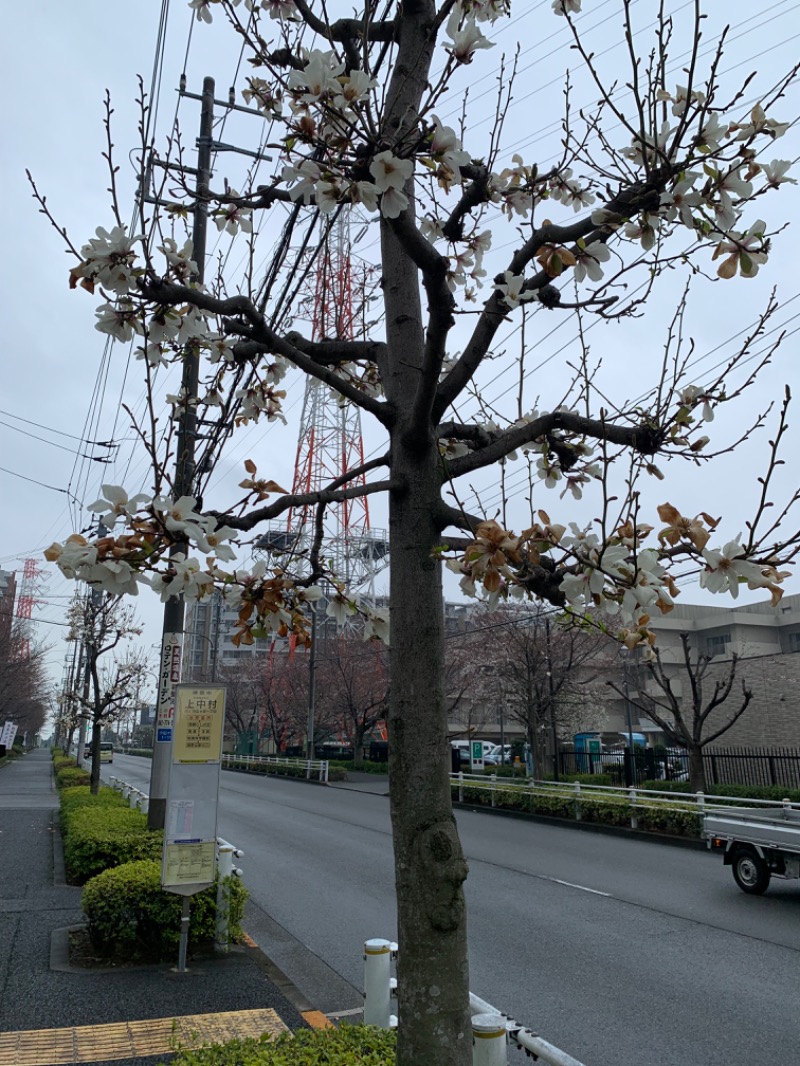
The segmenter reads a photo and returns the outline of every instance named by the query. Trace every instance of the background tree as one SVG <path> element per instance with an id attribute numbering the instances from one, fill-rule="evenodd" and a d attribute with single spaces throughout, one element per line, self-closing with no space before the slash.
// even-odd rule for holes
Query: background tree
<path id="1" fill-rule="evenodd" d="M 703 754 L 705 748 L 727 732 L 743 714 L 751 702 L 753 694 L 744 679 L 740 679 L 741 693 L 725 706 L 733 694 L 739 659 L 735 652 L 726 664 L 712 663 L 712 656 L 698 652 L 693 657 L 690 634 L 681 633 L 681 657 L 678 665 L 672 668 L 663 662 L 660 650 L 656 646 L 652 650 L 652 657 L 640 663 L 640 671 L 654 686 L 640 687 L 634 694 L 609 681 L 610 686 L 654 722 L 664 733 L 669 743 L 686 749 L 688 757 L 689 785 L 693 792 L 706 791 L 707 787 Z"/>
<path id="2" fill-rule="evenodd" d="M 375 642 L 365 644 L 359 635 L 346 631 L 340 637 L 325 644 L 323 657 L 318 662 L 317 690 L 320 697 L 316 703 L 324 712 L 327 719 L 352 747 L 356 766 L 363 766 L 365 739 L 386 716 L 388 685 L 387 657 L 383 646 Z"/>
<path id="3" fill-rule="evenodd" d="M 91 739 L 90 791 L 96 795 L 100 785 L 100 748 L 102 729 L 118 719 L 135 701 L 148 671 L 147 655 L 141 650 L 122 649 L 125 642 L 142 633 L 134 621 L 135 613 L 132 608 L 124 606 L 120 597 L 92 593 L 83 597 L 74 598 L 69 610 L 70 638 L 81 641 L 83 649 L 84 676 L 72 693 L 72 700 L 83 711 L 81 716 L 87 718 Z M 103 661 L 107 655 L 110 661 Z"/>
<path id="4" fill-rule="evenodd" d="M 97 328 L 126 343 L 137 336 L 150 409 L 137 430 L 152 463 L 153 484 L 143 497 L 109 484 L 93 508 L 112 534 L 92 541 L 77 535 L 45 553 L 67 573 L 115 594 L 133 592 L 145 580 L 163 597 L 203 598 L 216 586 L 240 606 L 239 640 L 288 631 L 307 642 L 307 602 L 319 598 L 321 581 L 339 590 L 327 610 L 365 616 L 365 637 L 385 632 L 386 618 L 351 595 L 322 552 L 323 514 L 329 505 L 382 492 L 388 497 L 391 623 L 389 741 L 401 988 L 397 1066 L 469 1066 L 468 946 L 463 884 L 467 870 L 450 807 L 441 562 L 447 558 L 468 594 L 484 591 L 493 607 L 508 596 L 535 597 L 576 610 L 618 610 L 626 642 L 648 642 L 651 612 L 668 610 L 676 590 L 671 568 L 694 569 L 707 588 L 737 592 L 739 581 L 780 594 L 779 563 L 796 552 L 799 533 L 779 531 L 787 508 L 767 512 L 778 455 L 773 448 L 762 470 L 764 497 L 744 536 L 712 549 L 706 543 L 719 520 L 675 512 L 667 539 L 656 539 L 642 514 L 642 487 L 670 458 L 699 463 L 715 455 L 705 430 L 716 409 L 739 398 L 774 352 L 768 341 L 752 365 L 750 357 L 777 305 L 771 301 L 734 356 L 700 382 L 693 381 L 681 299 L 650 378 L 642 355 L 633 399 L 622 394 L 629 372 L 605 382 L 585 342 L 547 377 L 526 374 L 529 351 L 561 315 L 572 315 L 582 337 L 588 315 L 611 321 L 641 314 L 656 282 L 683 268 L 751 279 L 768 259 L 773 233 L 751 204 L 787 182 L 788 160 L 772 159 L 774 141 L 789 128 L 773 112 L 796 72 L 774 79 L 744 115 L 742 85 L 719 85 L 724 38 L 705 56 L 701 49 L 701 11 L 694 5 L 680 85 L 671 83 L 673 23 L 660 8 L 643 57 L 637 55 L 637 4 L 618 0 L 631 67 L 606 70 L 579 31 L 580 0 L 554 0 L 553 11 L 565 20 L 597 102 L 575 114 L 568 79 L 561 151 L 542 168 L 503 148 L 507 104 L 513 94 L 515 63 L 497 60 L 498 98 L 488 135 L 479 136 L 466 107 L 454 131 L 436 113 L 445 102 L 463 98 L 475 75 L 465 69 L 492 45 L 490 24 L 510 13 L 505 0 L 392 0 L 378 10 L 370 1 L 342 20 L 323 18 L 304 0 L 259 5 L 190 0 L 200 20 L 229 22 L 250 55 L 244 100 L 276 124 L 269 142 L 283 166 L 266 184 L 191 190 L 174 210 L 149 205 L 142 235 L 125 232 L 110 149 L 113 226 L 73 252 L 72 284 L 101 296 Z M 290 495 L 249 460 L 241 494 L 208 512 L 200 504 L 230 432 L 243 424 L 283 418 L 281 382 L 294 367 L 374 419 L 388 447 L 315 493 Z M 362 337 L 303 335 L 293 279 L 304 266 L 285 251 L 293 244 L 320 248 L 332 218 L 354 204 L 375 222 L 380 309 Z M 243 277 L 201 283 L 181 218 L 198 202 L 227 233 L 284 230 L 263 278 L 253 239 Z M 234 539 L 297 507 L 315 507 L 317 537 L 299 560 L 231 567 Z M 463 501 L 480 472 L 494 468 L 497 482 L 516 455 L 529 470 L 528 514 L 518 535 L 506 510 Z M 197 417 L 211 425 L 188 496 L 175 491 L 169 467 L 179 424 L 189 435 Z M 598 517 L 583 527 L 551 520 L 538 496 L 557 484 L 573 497 L 594 490 Z M 176 418 L 164 428 L 155 374 L 166 363 L 190 364 L 203 361 L 199 395 L 190 385 L 168 397 Z M 501 412 L 482 392 L 514 356 L 513 337 L 520 338 L 509 405 Z M 546 32 L 548 12 L 538 12 L 531 33 Z M 776 447 L 787 427 L 785 405 L 775 435 Z M 140 171 L 151 172 L 145 143 Z M 624 492 L 613 474 L 625 466 Z"/>
<path id="5" fill-rule="evenodd" d="M 482 644 L 481 662 L 485 665 L 483 698 L 501 702 L 504 716 L 522 726 L 532 754 L 535 776 L 541 776 L 551 769 L 546 756 L 557 748 L 555 737 L 577 731 L 591 719 L 594 729 L 604 714 L 602 689 L 595 685 L 599 672 L 608 661 L 611 642 L 595 627 L 582 624 L 541 605 L 485 616 L 475 638 Z"/>
<path id="6" fill-rule="evenodd" d="M 20 742 L 25 731 L 32 736 L 41 730 L 47 714 L 48 685 L 44 661 L 48 648 L 43 645 L 32 645 L 27 654 L 21 654 L 24 643 L 20 626 L 16 625 L 0 632 L 0 721 L 9 720 L 17 724 Z"/>

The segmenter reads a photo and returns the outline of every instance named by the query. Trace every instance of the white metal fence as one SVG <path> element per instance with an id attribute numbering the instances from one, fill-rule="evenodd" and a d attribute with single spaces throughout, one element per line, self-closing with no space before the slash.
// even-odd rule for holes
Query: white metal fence
<path id="1" fill-rule="evenodd" d="M 577 781 L 572 783 L 534 780 L 518 781 L 495 775 L 474 775 L 461 772 L 450 775 L 452 789 L 457 792 L 458 802 L 464 802 L 466 789 L 478 789 L 489 794 L 489 803 L 482 805 L 491 807 L 502 806 L 502 795 L 555 796 L 570 799 L 575 820 L 581 821 L 581 804 L 583 800 L 624 799 L 630 806 L 630 824 L 633 829 L 638 828 L 637 810 L 663 810 L 669 808 L 703 815 L 711 811 L 730 812 L 732 806 L 760 807 L 765 810 L 800 809 L 800 804 L 794 804 L 787 800 L 765 800 L 746 797 L 710 796 L 702 792 L 693 793 L 588 784 Z"/>
<path id="2" fill-rule="evenodd" d="M 260 766 L 270 766 L 303 769 L 306 780 L 314 778 L 324 783 L 328 783 L 329 767 L 329 760 L 315 760 L 273 756 L 247 755 L 234 755 L 224 754 L 222 758 L 222 768 L 231 768 L 237 765 L 241 765 L 245 768 L 256 769 Z"/>
<path id="3" fill-rule="evenodd" d="M 549 1066 L 583 1066 L 578 1060 L 543 1039 L 536 1033 L 521 1025 L 493 1006 L 470 992 L 470 1007 L 472 1014 L 473 1052 L 472 1066 L 507 1066 L 507 1047 L 512 1046 L 525 1050 L 529 1056 Z M 397 1026 L 397 1017 L 391 1013 L 392 996 L 402 996 L 402 988 L 398 989 L 396 978 L 391 975 L 391 966 L 397 957 L 398 945 L 387 940 L 371 939 L 364 944 L 365 973 L 364 984 L 364 1023 L 386 1029 Z"/>

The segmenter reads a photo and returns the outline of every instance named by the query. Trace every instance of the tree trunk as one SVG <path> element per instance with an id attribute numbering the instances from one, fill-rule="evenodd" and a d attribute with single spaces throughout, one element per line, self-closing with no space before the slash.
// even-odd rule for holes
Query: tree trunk
<path id="1" fill-rule="evenodd" d="M 691 743 L 687 745 L 688 757 L 688 765 L 690 790 L 694 792 L 706 792 L 707 789 L 703 756 L 703 750 L 700 745 Z"/>
<path id="2" fill-rule="evenodd" d="M 353 730 L 353 761 L 355 770 L 363 768 L 364 762 L 364 744 L 365 726 L 355 723 Z"/>
<path id="3" fill-rule="evenodd" d="M 391 676 L 408 682 L 391 686 L 389 721 L 390 798 L 393 830 L 398 913 L 398 980 L 399 990 L 398 1066 L 470 1066 L 472 1052 L 469 1025 L 468 996 L 469 989 L 465 905 L 462 887 L 467 871 L 452 811 L 449 781 L 450 757 L 447 730 L 447 709 L 443 691 L 444 621 L 440 566 L 432 554 L 439 535 L 432 518 L 439 493 L 437 457 L 432 447 L 422 461 L 403 461 L 396 448 L 393 478 L 414 480 L 414 493 L 392 492 L 390 508 L 392 633 L 391 642 Z"/>
<path id="4" fill-rule="evenodd" d="M 92 725 L 91 740 L 91 759 L 90 782 L 90 794 L 97 795 L 99 791 L 100 783 L 100 752 L 101 732 L 102 728 L 99 721 L 93 721 Z"/>

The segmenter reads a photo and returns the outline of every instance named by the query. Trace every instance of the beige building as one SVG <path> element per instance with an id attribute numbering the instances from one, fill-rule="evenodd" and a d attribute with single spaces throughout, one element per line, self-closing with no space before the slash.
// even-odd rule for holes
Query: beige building
<path id="1" fill-rule="evenodd" d="M 752 693 L 751 702 L 741 717 L 715 744 L 719 746 L 765 747 L 800 747 L 800 594 L 786 596 L 774 607 L 769 600 L 735 607 L 677 604 L 672 612 L 650 623 L 656 633 L 662 660 L 678 695 L 688 682 L 688 674 L 679 666 L 683 659 L 681 634 L 688 633 L 693 653 L 712 656 L 706 688 L 711 690 L 714 679 L 727 676 L 734 653 L 740 659 L 728 709 L 738 704 L 741 694 L 741 678 Z M 615 680 L 622 688 L 627 672 L 629 691 L 634 694 L 637 682 L 658 693 L 644 671 L 629 659 L 627 665 L 622 660 Z M 617 696 L 609 708 L 608 728 L 627 730 L 624 699 Z M 634 708 L 632 715 L 634 731 L 652 732 L 655 727 Z M 727 712 L 723 704 L 716 713 L 723 718 Z"/>

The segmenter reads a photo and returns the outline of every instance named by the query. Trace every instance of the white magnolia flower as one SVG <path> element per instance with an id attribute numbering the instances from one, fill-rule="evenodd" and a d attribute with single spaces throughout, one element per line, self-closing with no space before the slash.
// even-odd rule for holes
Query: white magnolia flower
<path id="1" fill-rule="evenodd" d="M 353 203 L 361 203 L 369 211 L 376 211 L 378 208 L 378 189 L 373 183 L 364 181 L 358 181 L 350 185 L 350 196 Z"/>
<path id="2" fill-rule="evenodd" d="M 702 205 L 704 201 L 702 195 L 693 189 L 693 185 L 703 175 L 697 171 L 688 171 L 683 174 L 678 182 L 668 191 L 661 194 L 660 201 L 662 206 L 659 214 L 668 221 L 674 221 L 678 216 L 685 227 L 694 229 L 694 209 Z"/>
<path id="3" fill-rule="evenodd" d="M 341 86 L 337 79 L 345 70 L 344 63 L 340 62 L 334 52 L 328 51 L 313 50 L 308 53 L 307 61 L 302 71 L 292 70 L 287 79 L 287 86 L 298 102 L 310 104 L 318 102 L 326 93 L 340 90 Z"/>
<path id="4" fill-rule="evenodd" d="M 569 13 L 579 13 L 581 10 L 581 0 L 553 0 L 552 4 L 552 8 L 556 15 L 563 16 Z"/>
<path id="5" fill-rule="evenodd" d="M 73 534 L 62 544 L 56 541 L 43 553 L 46 559 L 57 564 L 64 576 L 70 579 L 75 579 L 83 568 L 93 566 L 97 559 L 97 548 L 79 534 Z"/>
<path id="6" fill-rule="evenodd" d="M 792 165 L 790 160 L 779 160 L 775 159 L 769 164 L 761 164 L 761 170 L 767 182 L 767 187 L 777 188 L 784 183 L 788 183 L 797 184 L 796 179 L 785 176 Z"/>
<path id="7" fill-rule="evenodd" d="M 190 306 L 180 320 L 179 327 L 175 338 L 176 344 L 185 345 L 193 341 L 205 342 L 208 332 L 208 324 L 201 311 L 194 306 Z"/>
<path id="8" fill-rule="evenodd" d="M 248 233 L 252 232 L 251 210 L 231 203 L 218 207 L 214 213 L 214 219 L 219 231 L 225 231 L 232 235 L 236 235 L 239 229 Z M 229 188 L 228 195 L 234 198 L 239 198 L 239 192 L 233 188 Z"/>
<path id="9" fill-rule="evenodd" d="M 184 243 L 183 247 L 179 249 L 176 241 L 171 238 L 165 238 L 159 249 L 166 257 L 170 275 L 181 283 L 188 284 L 198 273 L 197 263 L 193 259 L 193 240 L 187 239 Z"/>
<path id="10" fill-rule="evenodd" d="M 149 366 L 154 369 L 162 366 L 167 367 L 170 361 L 166 358 L 164 349 L 161 344 L 156 344 L 149 342 L 146 346 L 137 348 L 135 352 L 136 359 L 146 361 Z"/>
<path id="11" fill-rule="evenodd" d="M 510 7 L 510 0 L 466 0 L 463 4 L 464 8 L 470 12 L 479 22 L 486 21 L 494 22 L 501 16 L 509 13 Z"/>
<path id="12" fill-rule="evenodd" d="M 456 180 L 461 178 L 460 167 L 470 162 L 470 154 L 463 150 L 459 139 L 451 127 L 442 125 L 439 119 L 434 116 L 434 128 L 430 138 L 430 156 L 453 173 Z"/>
<path id="13" fill-rule="evenodd" d="M 338 593 L 332 597 L 327 606 L 326 611 L 326 615 L 335 619 L 337 626 L 343 626 L 346 622 L 348 618 L 354 615 L 356 610 L 354 605 L 341 594 Z"/>
<path id="14" fill-rule="evenodd" d="M 104 495 L 86 508 L 92 512 L 100 515 L 100 521 L 109 531 L 113 528 L 119 518 L 132 515 L 151 502 L 151 497 L 141 492 L 129 498 L 125 489 L 119 486 L 103 484 L 100 489 Z"/>
<path id="15" fill-rule="evenodd" d="M 729 131 L 731 135 L 738 130 L 735 140 L 739 141 L 748 140 L 758 134 L 765 134 L 775 139 L 783 135 L 792 123 L 780 123 L 773 119 L 768 119 L 762 106 L 759 102 L 752 109 L 749 123 L 738 125 L 732 125 Z"/>
<path id="16" fill-rule="evenodd" d="M 230 339 L 221 334 L 208 332 L 203 339 L 203 345 L 208 348 L 209 352 L 208 359 L 210 363 L 217 363 L 221 361 L 231 365 L 234 360 L 234 349 Z"/>
<path id="17" fill-rule="evenodd" d="M 276 89 L 268 82 L 258 77 L 247 77 L 248 88 L 242 90 L 242 97 L 247 104 L 253 103 L 262 114 L 280 117 L 282 113 L 282 100 L 280 88 Z"/>
<path id="18" fill-rule="evenodd" d="M 183 553 L 177 553 L 169 557 L 170 571 L 166 574 L 157 574 L 152 576 L 149 581 L 151 588 L 158 593 L 162 602 L 182 596 L 186 601 L 198 601 L 213 590 L 214 578 L 207 572 L 202 570 L 200 562 L 192 558 L 187 559 Z"/>
<path id="19" fill-rule="evenodd" d="M 743 548 L 738 538 L 725 544 L 723 548 L 714 550 L 704 549 L 702 554 L 708 568 L 700 576 L 700 586 L 712 592 L 729 591 L 734 598 L 738 598 L 739 582 L 762 582 L 761 567 L 746 560 L 743 556 Z M 757 583 L 752 587 L 758 587 Z"/>
<path id="20" fill-rule="evenodd" d="M 593 281 L 600 281 L 604 274 L 600 263 L 608 261 L 610 257 L 610 251 L 605 243 L 600 241 L 594 241 L 576 254 L 577 261 L 574 270 L 575 280 L 581 282 L 586 277 Z"/>
<path id="21" fill-rule="evenodd" d="M 122 342 L 129 342 L 136 334 L 140 335 L 144 332 L 139 308 L 130 301 L 121 299 L 115 306 L 105 302 L 95 312 L 97 319 L 94 327 L 99 331 L 105 333 Z"/>
<path id="22" fill-rule="evenodd" d="M 138 587 L 142 577 L 127 563 L 121 560 L 107 559 L 91 566 L 83 567 L 79 575 L 80 579 L 112 595 L 138 595 Z"/>
<path id="23" fill-rule="evenodd" d="M 213 20 L 210 9 L 211 4 L 220 0 L 189 0 L 189 7 L 195 11 L 196 19 L 211 24 Z"/>
<path id="24" fill-rule="evenodd" d="M 363 640 L 375 639 L 379 640 L 386 645 L 389 646 L 390 627 L 389 610 L 385 608 L 373 608 L 368 610 L 363 631 Z"/>
<path id="25" fill-rule="evenodd" d="M 384 193 L 392 189 L 401 190 L 412 176 L 414 167 L 412 161 L 395 156 L 392 152 L 387 150 L 379 153 L 372 160 L 369 168 L 379 192 Z"/>
<path id="26" fill-rule="evenodd" d="M 504 281 L 495 285 L 495 291 L 500 293 L 507 306 L 511 309 L 515 309 L 523 301 L 538 300 L 538 295 L 534 292 L 523 292 L 522 287 L 526 280 L 524 275 L 515 275 L 510 271 L 506 271 L 503 276 Z"/>
<path id="27" fill-rule="evenodd" d="M 116 226 L 110 232 L 101 227 L 96 228 L 96 238 L 93 238 L 81 248 L 82 263 L 71 272 L 74 278 L 85 278 L 97 282 L 106 290 L 119 294 L 125 294 L 132 287 L 136 274 L 134 266 L 136 255 L 133 245 L 143 239 L 140 235 L 128 237 L 125 226 Z"/>
<path id="28" fill-rule="evenodd" d="M 295 165 L 284 166 L 281 176 L 283 182 L 292 183 L 288 191 L 293 201 L 301 199 L 304 204 L 310 204 L 314 195 L 317 182 L 322 178 L 322 170 L 314 161 L 306 159 Z"/>
<path id="29" fill-rule="evenodd" d="M 494 42 L 490 42 L 478 28 L 475 18 L 470 14 L 465 16 L 462 9 L 456 4 L 447 23 L 446 32 L 452 41 L 444 46 L 459 63 L 470 63 L 476 50 L 494 47 Z"/>
<path id="30" fill-rule="evenodd" d="M 166 529 L 171 532 L 183 532 L 190 521 L 197 526 L 205 527 L 212 520 L 206 519 L 195 512 L 196 498 L 186 495 L 175 500 L 170 497 L 159 496 L 154 499 L 152 504 L 154 511 L 162 516 Z"/>
<path id="31" fill-rule="evenodd" d="M 360 102 L 377 84 L 376 79 L 370 77 L 365 71 L 356 69 L 346 76 L 338 77 L 338 87 L 334 94 L 332 107 L 345 112 L 352 109 L 354 105 Z"/>
<path id="32" fill-rule="evenodd" d="M 753 277 L 757 274 L 760 265 L 766 262 L 768 257 L 764 235 L 766 224 L 763 220 L 758 220 L 744 233 L 729 233 L 729 240 L 721 242 L 715 250 L 713 258 L 715 259 L 722 255 L 727 256 L 718 269 L 718 275 L 723 278 L 734 277 L 738 266 L 740 276 L 748 278 Z"/>

